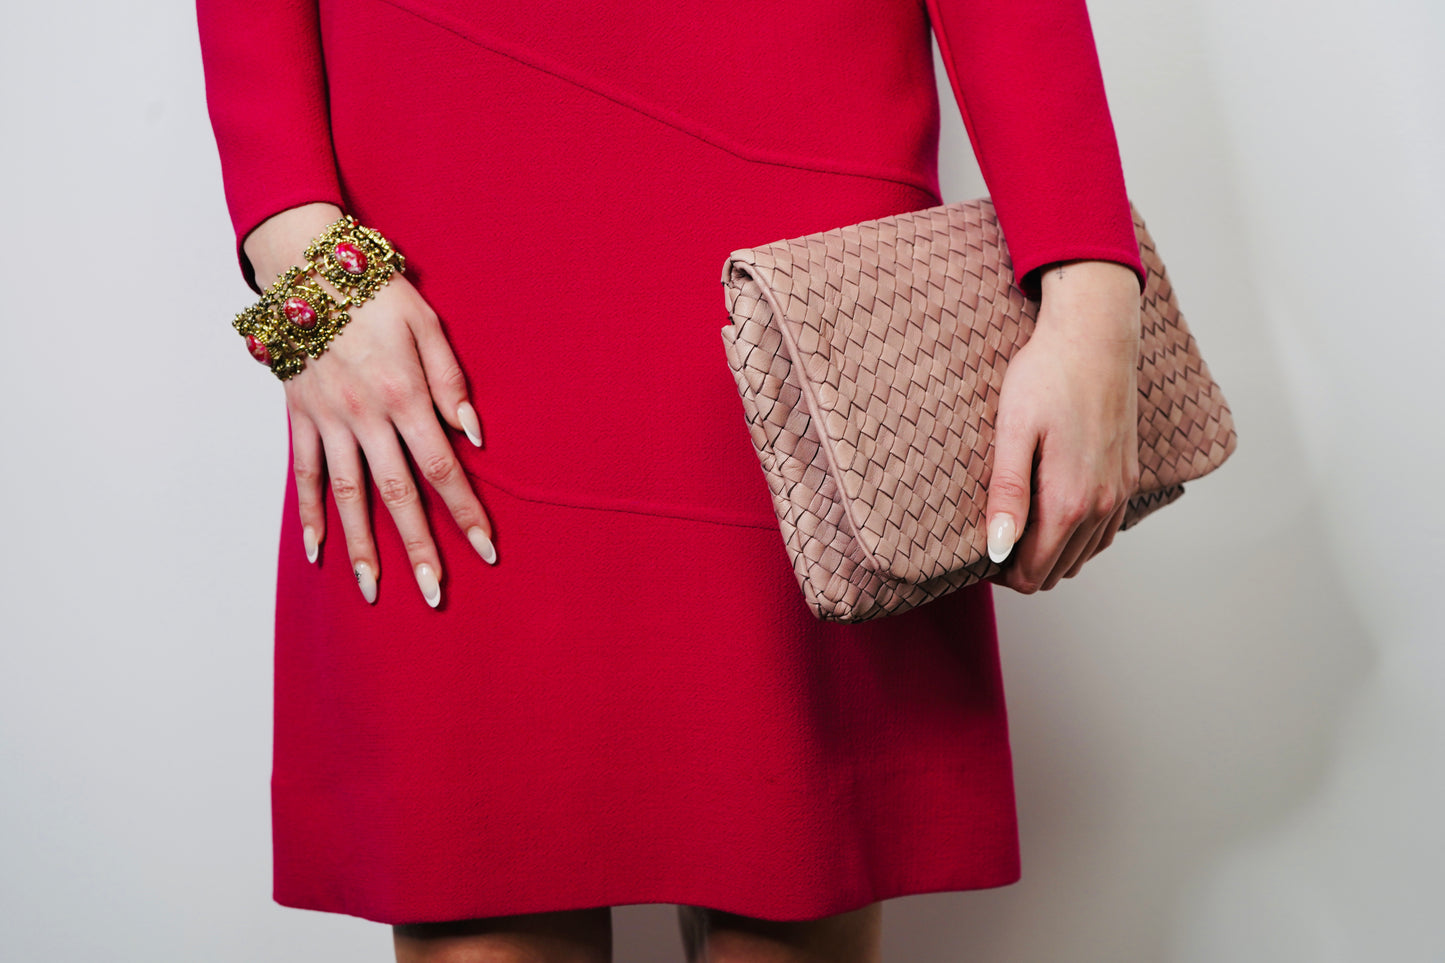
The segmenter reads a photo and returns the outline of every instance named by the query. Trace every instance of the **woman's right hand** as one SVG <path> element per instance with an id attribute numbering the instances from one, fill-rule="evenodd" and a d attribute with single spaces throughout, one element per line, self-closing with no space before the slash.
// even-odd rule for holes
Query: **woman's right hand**
<path id="1" fill-rule="evenodd" d="M 403 274 L 394 274 L 373 298 L 350 310 L 351 319 L 318 358 L 307 358 L 303 371 L 284 382 L 291 429 L 295 480 L 307 554 L 314 563 L 326 530 L 321 478 L 329 477 L 353 569 L 365 601 L 374 604 L 381 571 L 368 513 L 367 486 L 361 455 L 405 545 L 418 587 L 431 607 L 440 603 L 443 572 L 414 479 L 398 439 L 399 434 L 428 483 L 441 495 L 458 525 L 484 560 L 496 564 L 492 526 L 436 415 L 481 447 L 480 425 L 469 401 L 465 377 L 434 312 Z M 263 291 L 289 266 L 304 264 L 302 250 L 343 212 L 333 204 L 312 203 L 279 212 L 250 232 L 243 245 Z M 341 293 L 323 280 L 319 283 L 336 298 Z"/>

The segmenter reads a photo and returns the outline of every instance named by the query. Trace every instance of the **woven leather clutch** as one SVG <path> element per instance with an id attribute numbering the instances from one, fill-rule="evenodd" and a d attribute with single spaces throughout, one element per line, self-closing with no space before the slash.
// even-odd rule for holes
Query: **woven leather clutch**
<path id="1" fill-rule="evenodd" d="M 984 522 L 997 400 L 1009 356 L 1029 339 L 1040 303 L 1018 291 L 993 205 L 985 197 L 881 218 L 730 253 L 722 272 L 730 323 L 722 327 L 724 345 L 785 543 L 806 602 L 819 619 L 854 623 L 906 611 L 1001 571 L 987 556 Z M 1126 508 L 1121 531 L 1183 495 L 1183 483 L 1215 470 L 1237 445 L 1231 413 L 1180 312 L 1175 293 L 1142 218 L 1130 203 L 1148 281 L 1143 292 L 1139 377 L 1140 486 Z"/>

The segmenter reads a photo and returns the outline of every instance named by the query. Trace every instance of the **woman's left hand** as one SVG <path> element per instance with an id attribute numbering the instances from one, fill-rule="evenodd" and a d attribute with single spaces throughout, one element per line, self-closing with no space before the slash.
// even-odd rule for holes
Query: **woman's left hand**
<path id="1" fill-rule="evenodd" d="M 998 562 L 1011 550 L 1002 570 L 990 580 L 1025 594 L 1053 588 L 1061 578 L 1074 576 L 1088 559 L 1111 543 L 1139 481 L 1137 426 L 1138 359 L 1140 328 L 1140 289 L 1136 273 L 1117 262 L 1088 260 L 1052 264 L 1042 275 L 1040 311 L 1030 339 L 1010 357 L 1000 393 L 986 515 L 991 557 Z"/>

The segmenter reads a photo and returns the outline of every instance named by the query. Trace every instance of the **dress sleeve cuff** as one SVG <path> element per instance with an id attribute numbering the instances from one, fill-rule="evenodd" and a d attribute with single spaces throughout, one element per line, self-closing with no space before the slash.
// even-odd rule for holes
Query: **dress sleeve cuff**
<path id="1" fill-rule="evenodd" d="M 1015 284 L 1027 298 L 1041 300 L 1041 277 L 1044 269 L 1054 263 L 1078 260 L 1098 260 L 1119 263 L 1131 269 L 1136 274 L 1142 294 L 1146 280 L 1146 273 L 1136 241 L 1132 245 L 1122 245 L 1070 247 L 1043 251 L 1034 251 L 1023 254 L 1014 263 Z"/>
<path id="2" fill-rule="evenodd" d="M 334 185 L 295 190 L 261 201 L 257 200 L 242 208 L 237 208 L 233 217 L 235 237 L 235 256 L 243 278 L 248 287 L 258 295 L 264 293 L 256 281 L 254 268 L 244 250 L 244 242 L 253 230 L 272 216 L 285 210 L 306 204 L 320 202 L 331 203 L 344 211 L 348 209 L 338 187 Z"/>

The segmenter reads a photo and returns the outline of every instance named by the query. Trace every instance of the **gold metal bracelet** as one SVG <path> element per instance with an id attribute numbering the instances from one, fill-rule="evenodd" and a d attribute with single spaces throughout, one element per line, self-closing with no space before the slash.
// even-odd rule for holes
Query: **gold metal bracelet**
<path id="1" fill-rule="evenodd" d="M 344 214 L 308 244 L 303 253 L 307 265 L 286 268 L 254 305 L 239 313 L 232 325 L 245 338 L 248 351 L 284 382 L 304 369 L 306 355 L 317 359 L 350 319 L 349 309 L 367 301 L 389 282 L 393 273 L 405 270 L 405 258 L 376 230 L 360 225 L 352 215 Z M 343 294 L 338 301 L 316 279 L 323 278 Z"/>

